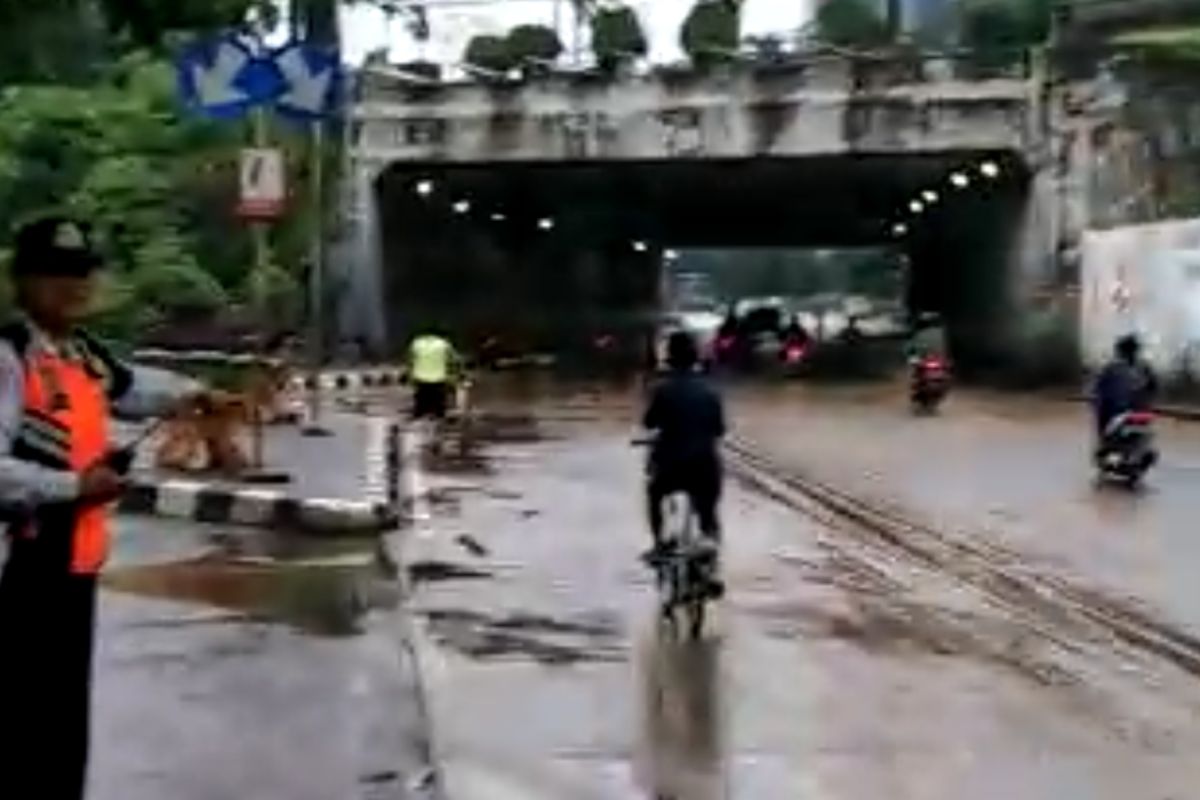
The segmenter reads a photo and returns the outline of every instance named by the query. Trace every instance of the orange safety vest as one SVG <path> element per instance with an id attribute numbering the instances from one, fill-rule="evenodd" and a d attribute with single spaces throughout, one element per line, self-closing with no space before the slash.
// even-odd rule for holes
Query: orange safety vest
<path id="1" fill-rule="evenodd" d="M 83 348 L 81 358 L 66 358 L 39 349 L 25 353 L 24 408 L 20 431 L 14 445 L 14 455 L 48 466 L 81 473 L 105 457 L 109 449 L 109 408 L 108 391 L 112 376 L 104 357 Z M 32 522 L 23 524 L 12 532 L 18 538 L 35 539 L 69 536 L 68 568 L 72 574 L 91 575 L 98 573 L 107 559 L 109 548 L 108 511 L 104 506 L 95 505 L 83 507 L 50 506 L 55 510 L 35 514 Z"/>

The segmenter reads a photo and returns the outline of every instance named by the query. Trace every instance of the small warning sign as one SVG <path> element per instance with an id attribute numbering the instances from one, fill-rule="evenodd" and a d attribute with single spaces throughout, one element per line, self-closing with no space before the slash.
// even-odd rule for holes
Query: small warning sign
<path id="1" fill-rule="evenodd" d="M 240 175 L 240 192 L 238 214 L 244 218 L 254 220 L 271 220 L 279 218 L 284 211 L 286 195 L 285 174 L 283 156 L 280 150 L 272 148 L 248 148 L 242 151 Z"/>

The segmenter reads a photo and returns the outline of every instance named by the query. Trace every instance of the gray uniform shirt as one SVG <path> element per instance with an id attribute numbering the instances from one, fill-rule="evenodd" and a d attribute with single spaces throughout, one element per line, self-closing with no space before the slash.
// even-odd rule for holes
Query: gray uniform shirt
<path id="1" fill-rule="evenodd" d="M 33 507 L 48 503 L 74 500 L 79 495 L 79 475 L 73 472 L 55 469 L 12 457 L 12 447 L 19 430 L 24 409 L 25 366 L 9 342 L 0 341 L 0 504 Z M 131 369 L 133 380 L 129 389 L 121 397 L 114 399 L 114 411 L 123 416 L 136 418 L 158 416 L 183 397 L 199 390 L 201 385 L 189 379 L 181 379 L 170 385 L 153 385 L 146 372 L 133 365 Z M 31 326 L 32 333 L 29 345 L 30 352 L 44 351 L 56 352 L 55 344 L 48 337 Z"/>

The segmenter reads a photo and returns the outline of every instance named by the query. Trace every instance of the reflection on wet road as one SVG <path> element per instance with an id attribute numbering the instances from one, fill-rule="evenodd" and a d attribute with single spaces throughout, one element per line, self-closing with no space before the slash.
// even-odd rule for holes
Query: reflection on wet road
<path id="1" fill-rule="evenodd" d="M 428 528 L 412 532 L 422 559 L 466 566 L 477 574 L 467 580 L 445 575 L 420 585 L 415 606 L 424 617 L 438 750 L 453 798 L 643 798 L 680 800 L 890 797 L 898 800 L 1180 798 L 1193 796 L 1200 774 L 1192 756 L 1200 742 L 1200 690 L 1186 665 L 1128 632 L 1147 621 L 1137 616 L 1103 619 L 1080 612 L 1080 605 L 1131 615 L 1122 605 L 1101 606 L 1085 578 L 1057 575 L 1051 561 L 1031 578 L 1006 546 L 912 533 L 864 532 L 849 522 L 796 508 L 782 488 L 731 480 L 725 505 L 727 595 L 704 641 L 678 642 L 657 628 L 652 582 L 636 560 L 646 543 L 640 498 L 639 455 L 629 447 L 628 416 L 552 408 L 545 414 L 552 437 L 490 448 L 491 476 L 430 475 L 435 491 L 456 501 L 438 505 Z M 771 422 L 765 415 L 734 417 L 739 429 Z M 1187 649 L 1169 627 L 1154 634 Z M 470 553 L 458 543 L 467 533 L 481 549 Z"/>
<path id="2" fill-rule="evenodd" d="M 652 798 L 694 798 L 698 800 L 716 800 L 729 796 L 725 786 L 721 684 L 721 645 L 717 639 L 681 640 L 659 628 L 639 649 L 637 669 L 642 683 L 642 728 L 635 768 L 639 786 Z"/>

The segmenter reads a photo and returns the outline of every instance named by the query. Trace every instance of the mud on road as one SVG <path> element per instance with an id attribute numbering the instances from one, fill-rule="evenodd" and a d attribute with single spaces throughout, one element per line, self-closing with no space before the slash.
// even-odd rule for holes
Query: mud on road
<path id="1" fill-rule="evenodd" d="M 865 642 L 902 641 L 940 653 L 980 658 L 1003 666 L 1043 686 L 1076 696 L 1085 712 L 1103 722 L 1108 708 L 1114 732 L 1128 733 L 1131 725 L 1149 736 L 1182 711 L 1188 717 L 1200 708 L 1200 641 L 1127 598 L 1113 598 L 1079 580 L 1056 575 L 1049 565 L 990 541 L 986 533 L 951 532 L 915 520 L 911 515 L 876 505 L 771 460 L 746 441 L 734 440 L 726 446 L 733 475 L 822 524 L 828 556 L 826 577 L 853 591 L 861 615 L 857 619 L 830 620 L 830 626 L 859 635 Z M 1165 697 L 1174 714 L 1137 720 L 1118 708 L 1131 690 Z M 916 596 L 939 584 L 958 601 L 952 611 L 944 604 L 919 603 Z"/>
<path id="2" fill-rule="evenodd" d="M 636 798 L 792 800 L 797 797 L 938 800 L 956 798 L 1188 798 L 1200 781 L 1193 755 L 1200 744 L 1200 644 L 1135 601 L 1113 596 L 1057 565 L 1013 549 L 978 531 L 945 530 L 904 509 L 865 501 L 763 455 L 764 449 L 739 440 L 729 446 L 725 570 L 729 591 L 708 634 L 698 642 L 675 641 L 657 626 L 652 583 L 637 561 L 645 545 L 639 457 L 629 446 L 633 404 L 554 400 L 531 404 L 535 432 L 516 441 L 481 441 L 486 471 L 443 471 L 430 461 L 431 516 L 424 528 L 409 534 L 426 542 L 413 602 L 425 635 L 435 738 L 453 800 L 513 798 Z"/>

